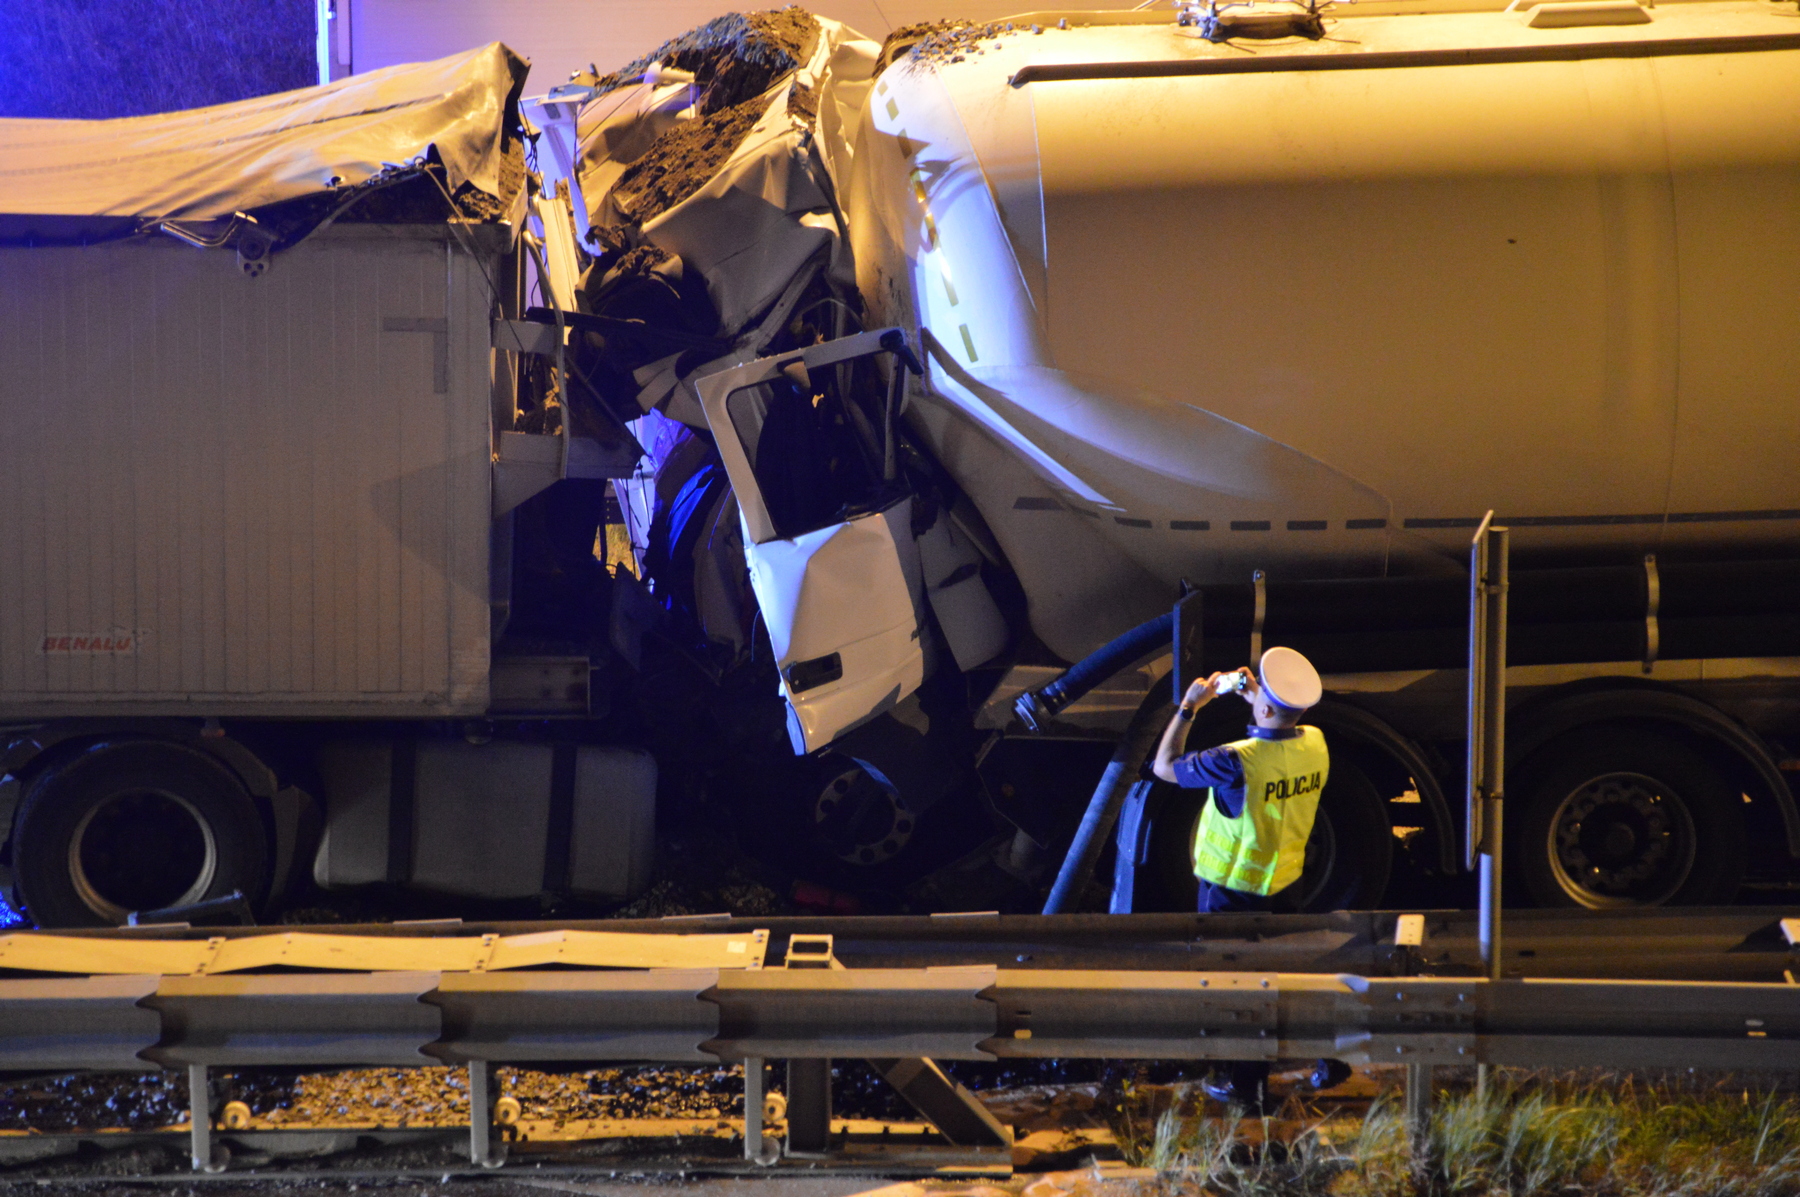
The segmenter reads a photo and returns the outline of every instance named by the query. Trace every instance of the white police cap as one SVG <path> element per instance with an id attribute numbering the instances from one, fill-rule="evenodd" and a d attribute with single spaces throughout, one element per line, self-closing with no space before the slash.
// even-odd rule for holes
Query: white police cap
<path id="1" fill-rule="evenodd" d="M 1303 710 L 1316 704 L 1322 696 L 1322 682 L 1316 669 L 1304 655 L 1293 649 L 1285 647 L 1273 647 L 1264 652 L 1259 665 L 1261 686 L 1267 695 L 1279 705 L 1290 709 Z"/>

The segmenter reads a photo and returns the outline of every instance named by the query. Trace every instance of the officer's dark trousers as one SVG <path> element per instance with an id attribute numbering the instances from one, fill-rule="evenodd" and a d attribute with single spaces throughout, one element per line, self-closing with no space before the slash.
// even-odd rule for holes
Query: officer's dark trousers
<path id="1" fill-rule="evenodd" d="M 1298 906 L 1298 882 L 1270 895 L 1261 895 L 1229 888 L 1199 879 L 1198 911 L 1203 913 L 1252 912 L 1290 912 Z M 1260 1105 L 1267 1088 L 1270 1066 L 1267 1060 L 1234 1061 L 1223 1064 L 1232 1092 L 1247 1105 Z"/>
<path id="2" fill-rule="evenodd" d="M 1199 889 L 1197 908 L 1200 913 L 1219 912 L 1271 912 L 1288 913 L 1298 911 L 1298 882 L 1272 894 L 1263 895 L 1232 889 L 1197 878 Z"/>

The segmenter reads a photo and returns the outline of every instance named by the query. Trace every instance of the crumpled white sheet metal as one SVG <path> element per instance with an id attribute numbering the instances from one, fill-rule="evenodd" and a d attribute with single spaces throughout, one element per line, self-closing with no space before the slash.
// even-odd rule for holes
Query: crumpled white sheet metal
<path id="1" fill-rule="evenodd" d="M 890 508 L 795 537 L 745 544 L 751 580 L 782 676 L 781 691 L 790 703 L 796 751 L 814 752 L 872 716 L 890 709 L 923 682 L 923 657 L 913 596 L 917 557 L 911 542 L 911 499 Z M 840 678 L 794 693 L 788 679 L 788 666 L 834 654 L 841 658 Z"/>
<path id="2" fill-rule="evenodd" d="M 424 64 L 400 65 L 349 77 L 331 84 L 200 109 L 115 120 L 0 120 L 0 213 L 33 216 L 211 219 L 310 194 L 360 184 L 383 170 L 383 162 L 401 162 L 435 145 L 453 189 L 466 181 L 497 196 L 504 121 L 523 84 L 529 66 L 515 52 L 497 42 L 478 50 Z"/>
<path id="3" fill-rule="evenodd" d="M 644 238 L 702 272 L 724 329 L 736 332 L 777 297 L 795 272 L 835 236 L 835 225 L 828 212 L 829 201 L 807 168 L 801 130 L 794 128 L 783 101 L 778 98 L 723 169 L 693 195 L 644 225 Z M 820 221 L 808 217 L 826 208 Z"/>
<path id="4" fill-rule="evenodd" d="M 820 36 L 810 60 L 770 89 L 767 110 L 715 175 L 695 193 L 644 224 L 643 237 L 703 274 L 724 330 L 735 334 L 772 303 L 794 275 L 824 246 L 833 245 L 833 268 L 848 286 L 851 282 L 846 246 L 839 246 L 828 177 L 818 171 L 807 143 L 815 142 L 822 163 L 833 172 L 848 164 L 850 149 L 846 138 L 869 88 L 880 46 L 841 23 L 819 18 Z M 583 111 L 581 184 L 595 224 L 618 221 L 607 194 L 625 167 L 642 155 L 657 136 L 691 115 L 692 90 L 684 84 L 639 84 L 598 97 Z M 818 129 L 809 132 L 788 111 L 788 95 L 798 86 L 818 92 Z"/>
<path id="5" fill-rule="evenodd" d="M 1008 627 L 980 574 L 981 555 L 954 523 L 947 511 L 940 510 L 937 520 L 917 538 L 923 589 L 958 668 L 967 671 L 986 663 L 1007 647 Z"/>

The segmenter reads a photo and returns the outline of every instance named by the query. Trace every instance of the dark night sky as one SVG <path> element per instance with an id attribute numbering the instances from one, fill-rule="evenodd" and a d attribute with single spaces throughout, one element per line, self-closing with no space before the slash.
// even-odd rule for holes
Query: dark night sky
<path id="1" fill-rule="evenodd" d="M 317 84 L 314 0 L 36 0 L 30 3 L 0 4 L 0 117 L 106 118 L 203 106 Z"/>

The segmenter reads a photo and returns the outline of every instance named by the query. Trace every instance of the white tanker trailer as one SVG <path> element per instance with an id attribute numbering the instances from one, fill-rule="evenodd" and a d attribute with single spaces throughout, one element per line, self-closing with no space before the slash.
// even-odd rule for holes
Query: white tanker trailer
<path id="1" fill-rule="evenodd" d="M 1129 23 L 1097 15 L 1066 31 L 1023 20 L 970 52 L 916 51 L 879 76 L 843 191 L 860 286 L 874 320 L 930 333 L 929 397 L 912 412 L 934 451 L 978 505 L 1030 598 L 1033 630 L 1063 657 L 1080 658 L 1185 579 L 1196 583 L 1392 574 L 1428 570 L 1465 555 L 1469 528 L 1491 507 L 1513 528 L 1516 551 L 1584 554 L 1791 547 L 1800 528 L 1800 315 L 1800 24 L 1791 5 L 1690 3 L 1577 12 L 1412 14 L 1420 5 L 1338 4 L 1323 39 L 1210 42 L 1166 13 Z"/>
<path id="2" fill-rule="evenodd" d="M 1608 1 L 1512 11 L 1419 11 L 1431 5 L 1256 6 L 1124 14 L 1042 14 L 890 42 L 857 123 L 829 153 L 869 326 L 903 328 L 925 362 L 908 386 L 904 421 L 957 490 L 949 521 L 1023 597 L 1006 657 L 995 614 L 959 591 L 940 604 L 932 575 L 968 580 L 921 541 L 932 625 L 971 678 L 1008 664 L 976 721 L 995 730 L 1117 734 L 1161 670 L 1141 663 L 1162 627 L 1091 659 L 1077 685 L 1017 653 L 1023 639 L 1069 662 L 1085 657 L 1196 586 L 1205 594 L 1203 668 L 1241 665 L 1263 641 L 1301 646 L 1326 668 L 1332 699 L 1317 712 L 1343 759 L 1308 885 L 1312 902 L 1375 902 L 1387 879 L 1393 829 L 1447 872 L 1457 837 L 1447 802 L 1461 733 L 1468 537 L 1488 508 L 1513 529 L 1513 848 L 1521 897 L 1594 906 L 1729 900 L 1746 874 L 1792 878 L 1800 838 L 1780 735 L 1799 729 L 1800 577 L 1793 560 L 1800 515 L 1800 19 L 1790 5 L 1698 2 L 1648 7 Z M 797 749 L 816 750 L 893 703 L 932 665 L 904 610 L 881 612 L 870 591 L 899 589 L 911 546 L 871 565 L 885 526 L 865 517 L 858 549 L 832 561 L 823 529 L 783 530 L 758 510 L 756 419 L 731 406 L 782 363 L 773 358 L 697 382 L 743 510 L 752 575 L 782 663 Z M 1182 903 L 1194 802 L 1162 794 L 1120 830 L 1119 855 L 1155 867 L 1137 902 Z M 1137 667 L 1075 703 L 1070 693 L 1123 666 Z M 1113 909 L 1132 909 L 1130 869 L 1121 865 Z"/>

